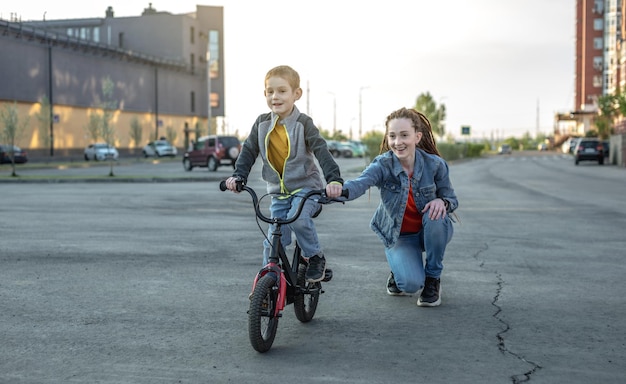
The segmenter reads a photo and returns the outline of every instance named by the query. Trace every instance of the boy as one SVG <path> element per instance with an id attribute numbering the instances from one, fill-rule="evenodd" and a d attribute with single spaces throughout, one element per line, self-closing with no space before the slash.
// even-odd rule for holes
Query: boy
<path id="1" fill-rule="evenodd" d="M 277 66 L 266 73 L 264 95 L 271 112 L 260 115 L 256 120 L 237 160 L 233 176 L 226 179 L 226 185 L 229 190 L 236 192 L 236 179 L 243 179 L 245 183 L 256 158 L 260 155 L 263 163 L 262 176 L 266 182 L 268 193 L 280 193 L 288 196 L 272 196 L 270 210 L 272 217 L 290 218 L 299 203 L 299 195 L 311 189 L 323 189 L 326 181 L 326 193 L 328 197 L 337 197 L 341 195 L 343 181 L 340 176 L 339 167 L 330 153 L 324 140 L 310 117 L 299 112 L 294 103 L 302 96 L 299 74 L 289 66 Z M 308 200 L 299 219 L 287 226 L 283 226 L 283 242 L 285 246 L 290 245 L 292 229 L 302 250 L 303 257 L 309 261 L 305 279 L 309 282 L 319 282 L 325 278 L 326 261 L 320 245 L 312 217 L 320 206 L 316 201 Z M 264 240 L 264 265 L 268 262 L 270 243 Z M 323 180 L 314 159 L 317 159 L 324 175 Z"/>

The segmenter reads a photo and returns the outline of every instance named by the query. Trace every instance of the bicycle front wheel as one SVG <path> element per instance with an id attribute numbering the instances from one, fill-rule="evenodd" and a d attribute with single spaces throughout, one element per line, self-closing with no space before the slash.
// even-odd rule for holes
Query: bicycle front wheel
<path id="1" fill-rule="evenodd" d="M 321 290 L 321 283 L 310 283 L 306 282 L 305 276 L 307 268 L 307 264 L 301 263 L 298 268 L 297 285 L 301 288 L 301 292 L 296 292 L 294 299 L 294 306 L 295 314 L 298 320 L 304 323 L 311 321 L 313 318 L 319 301 L 319 297 Z"/>
<path id="2" fill-rule="evenodd" d="M 276 276 L 272 274 L 267 274 L 258 280 L 253 292 L 248 313 L 248 325 L 249 337 L 251 344 L 256 351 L 261 352 L 266 352 L 271 348 L 276 334 L 279 318 L 275 316 L 275 311 L 277 304 L 277 291 L 274 289 L 276 281 Z"/>

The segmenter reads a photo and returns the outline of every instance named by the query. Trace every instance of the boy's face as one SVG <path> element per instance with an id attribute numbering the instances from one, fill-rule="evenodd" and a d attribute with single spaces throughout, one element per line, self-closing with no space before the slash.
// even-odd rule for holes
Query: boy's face
<path id="1" fill-rule="evenodd" d="M 293 109 L 295 102 L 300 99 L 302 92 L 301 88 L 292 89 L 288 81 L 283 78 L 275 76 L 268 78 L 265 84 L 265 88 L 264 93 L 268 107 L 275 113 L 279 115 L 281 119 L 290 115 Z"/>

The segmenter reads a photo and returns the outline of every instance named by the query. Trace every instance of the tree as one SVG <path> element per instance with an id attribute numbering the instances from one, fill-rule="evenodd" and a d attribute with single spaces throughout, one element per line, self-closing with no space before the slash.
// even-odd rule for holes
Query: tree
<path id="1" fill-rule="evenodd" d="M 17 175 L 15 169 L 15 162 L 13 149 L 18 141 L 28 122 L 28 118 L 20 125 L 16 101 L 12 105 L 5 105 L 4 111 L 0 111 L 0 119 L 3 124 L 3 128 L 0 132 L 0 141 L 6 142 L 9 147 L 12 171 L 11 176 L 16 177 Z"/>
<path id="2" fill-rule="evenodd" d="M 40 112 L 35 115 L 38 121 L 38 125 L 39 137 L 41 141 L 44 148 L 49 148 L 51 143 L 50 128 L 52 112 L 50 103 L 46 95 L 44 95 L 41 101 L 41 105 Z"/>
<path id="3" fill-rule="evenodd" d="M 173 145 L 177 137 L 177 133 L 175 129 L 173 127 L 169 126 L 167 126 L 166 129 L 166 140 Z"/>
<path id="4" fill-rule="evenodd" d="M 377 131 L 371 131 L 366 133 L 362 136 L 361 141 L 367 148 L 367 154 L 370 160 L 377 156 L 380 152 L 381 144 L 383 140 L 384 133 Z"/>
<path id="5" fill-rule="evenodd" d="M 97 112 L 90 112 L 88 125 L 86 129 L 92 141 L 97 142 L 100 138 L 111 147 L 114 147 L 115 141 L 115 128 L 112 122 L 114 113 L 117 106 L 117 101 L 113 99 L 114 87 L 113 81 L 107 77 L 102 82 L 102 102 L 100 103 L 101 113 Z M 114 176 L 113 167 L 113 158 L 109 158 L 110 168 L 109 176 Z"/>
<path id="6" fill-rule="evenodd" d="M 599 97 L 597 101 L 599 112 L 595 119 L 595 123 L 597 130 L 597 135 L 602 139 L 608 138 L 612 132 L 612 128 L 613 119 L 619 114 L 621 110 L 626 108 L 622 94 L 616 95 L 604 95 Z"/>
<path id="7" fill-rule="evenodd" d="M 115 86 L 112 80 L 108 77 L 102 81 L 102 89 L 103 99 L 102 106 L 103 112 L 101 116 L 101 134 L 104 141 L 111 147 L 113 147 L 115 143 L 115 128 L 112 123 L 113 115 L 117 105 L 117 101 L 113 99 L 114 87 Z M 110 169 L 109 176 L 114 176 L 113 169 L 113 158 L 109 157 Z"/>
<path id="8" fill-rule="evenodd" d="M 415 109 L 426 116 L 430 123 L 434 134 L 441 138 L 445 136 L 445 127 L 443 123 L 446 118 L 446 109 L 445 104 L 437 105 L 432 96 L 429 92 L 418 95 L 415 106 Z"/>
<path id="9" fill-rule="evenodd" d="M 134 143 L 135 147 L 139 147 L 141 145 L 143 133 L 143 128 L 140 123 L 137 117 L 133 117 L 131 123 L 130 136 Z"/>
<path id="10" fill-rule="evenodd" d="M 89 115 L 89 123 L 85 129 L 92 142 L 97 142 L 100 137 L 100 116 L 98 113 L 90 112 Z"/>

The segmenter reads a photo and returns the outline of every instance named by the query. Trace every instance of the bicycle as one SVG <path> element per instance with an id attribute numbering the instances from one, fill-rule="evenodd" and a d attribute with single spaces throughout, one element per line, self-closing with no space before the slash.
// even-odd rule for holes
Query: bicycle
<path id="1" fill-rule="evenodd" d="M 296 240 L 292 259 L 290 263 L 281 239 L 281 226 L 294 222 L 300 215 L 306 201 L 318 195 L 317 203 L 328 204 L 334 202 L 346 203 L 342 200 L 326 197 L 325 190 L 311 190 L 303 196 L 293 217 L 283 219 L 267 217 L 261 212 L 260 201 L 254 189 L 246 185 L 241 181 L 237 181 L 237 191 L 247 191 L 251 196 L 257 218 L 266 223 L 273 224 L 270 239 L 271 248 L 268 263 L 255 275 L 248 313 L 248 331 L 250 343 L 255 350 L 262 353 L 270 349 L 274 341 L 277 331 L 278 322 L 286 305 L 293 304 L 296 317 L 299 321 L 306 323 L 312 320 L 316 311 L 320 294 L 324 293 L 321 282 L 309 283 L 305 278 L 308 262 L 301 256 L 301 249 Z M 327 268 L 322 282 L 329 282 L 332 278 L 332 270 Z M 220 191 L 227 190 L 225 181 L 220 181 Z M 315 218 L 321 213 L 322 205 L 313 216 Z M 343 191 L 342 197 L 347 197 L 347 190 Z"/>

